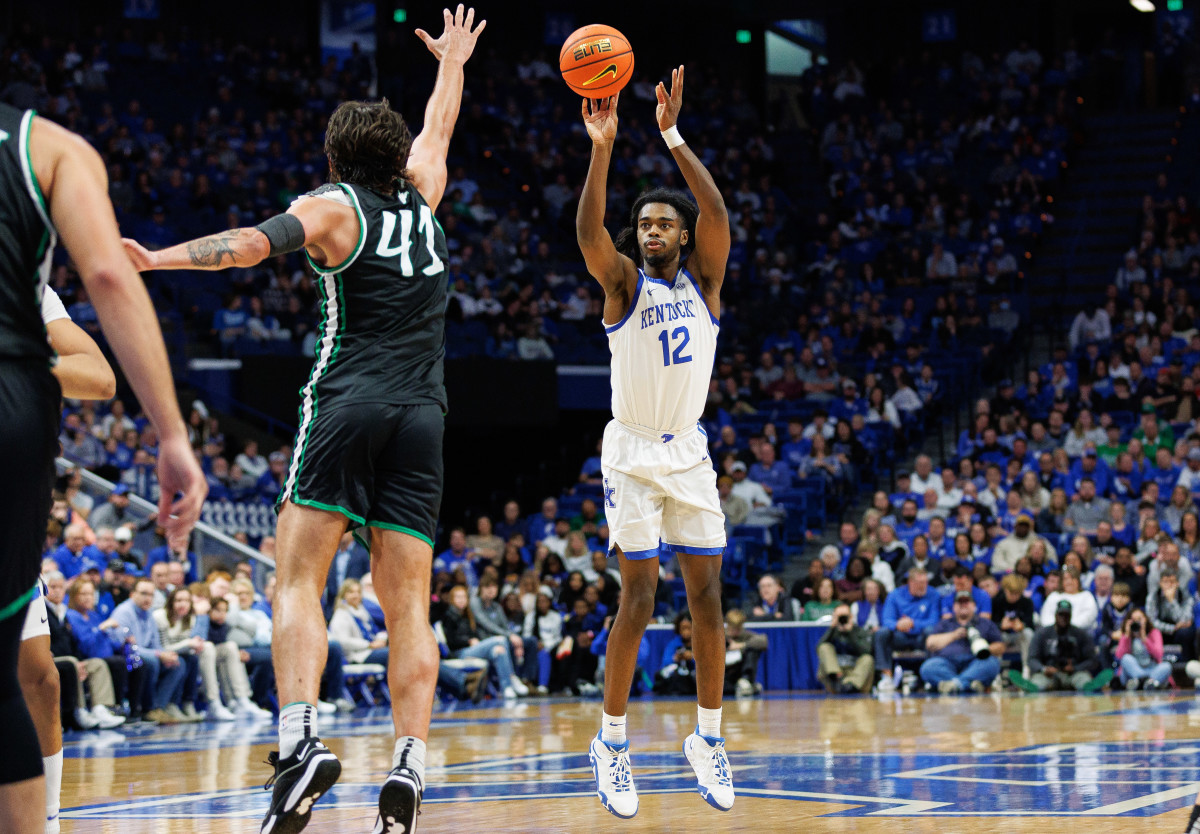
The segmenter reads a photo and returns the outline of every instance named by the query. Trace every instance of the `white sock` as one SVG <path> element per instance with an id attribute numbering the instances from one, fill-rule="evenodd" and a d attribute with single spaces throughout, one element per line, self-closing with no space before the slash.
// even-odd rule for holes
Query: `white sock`
<path id="1" fill-rule="evenodd" d="M 403 767 L 410 769 L 417 775 L 423 789 L 425 782 L 425 764 L 426 742 L 418 738 L 410 736 L 404 736 L 397 739 L 394 746 L 393 761 L 393 769 Z"/>
<path id="2" fill-rule="evenodd" d="M 291 756 L 302 738 L 317 736 L 317 711 L 314 705 L 303 702 L 291 702 L 281 710 L 279 721 L 279 753 L 280 759 L 285 759 Z"/>
<path id="3" fill-rule="evenodd" d="M 63 769 L 63 752 L 61 748 L 57 753 L 43 758 L 43 762 L 46 784 L 46 815 L 47 829 L 57 831 L 59 826 L 60 799 Z"/>
<path id="4" fill-rule="evenodd" d="M 627 723 L 627 719 L 626 715 L 618 716 L 612 716 L 602 712 L 602 727 L 601 740 L 606 743 L 615 745 L 624 744 L 627 740 L 626 729 Z"/>
<path id="5" fill-rule="evenodd" d="M 707 709 L 697 706 L 698 722 L 698 734 L 707 738 L 721 738 L 721 724 L 722 708 L 711 709 Z"/>

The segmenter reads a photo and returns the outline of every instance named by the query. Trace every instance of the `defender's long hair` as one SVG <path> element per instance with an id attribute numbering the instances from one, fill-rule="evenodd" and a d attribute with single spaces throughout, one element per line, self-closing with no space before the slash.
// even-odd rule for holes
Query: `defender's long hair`
<path id="1" fill-rule="evenodd" d="M 643 257 L 637 239 L 637 231 L 638 221 L 642 208 L 649 203 L 662 203 L 672 206 L 680 217 L 683 227 L 688 233 L 688 243 L 681 246 L 681 262 L 694 247 L 695 227 L 699 212 L 697 206 L 681 191 L 660 187 L 645 192 L 638 197 L 631 210 L 629 224 L 619 232 L 614 245 L 617 250 L 631 259 L 639 267 L 643 266 Z"/>
<path id="2" fill-rule="evenodd" d="M 382 98 L 379 102 L 347 101 L 337 107 L 328 121 L 324 149 L 331 164 L 331 181 L 348 182 L 388 194 L 396 193 L 398 182 L 408 178 L 406 167 L 413 139 L 408 127 L 400 114 L 391 109 L 387 98 Z"/>

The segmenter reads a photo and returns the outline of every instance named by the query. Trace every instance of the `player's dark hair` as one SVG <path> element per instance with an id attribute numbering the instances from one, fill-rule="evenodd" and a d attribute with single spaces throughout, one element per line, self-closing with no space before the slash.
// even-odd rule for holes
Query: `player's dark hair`
<path id="1" fill-rule="evenodd" d="M 398 182 L 408 178 L 407 163 L 412 143 L 412 136 L 402 116 L 390 108 L 388 100 L 384 98 L 378 102 L 346 101 L 337 107 L 328 121 L 324 149 L 331 165 L 331 181 L 348 182 L 388 194 L 396 192 Z"/>
<path id="2" fill-rule="evenodd" d="M 697 207 L 682 191 L 659 187 L 645 192 L 638 197 L 631 209 L 629 225 L 620 231 L 615 242 L 615 248 L 635 262 L 639 267 L 643 265 L 643 258 L 637 240 L 637 227 L 641 211 L 648 203 L 662 203 L 672 206 L 679 216 L 688 235 L 688 243 L 681 247 L 684 258 L 694 248 L 695 227 L 699 212 Z"/>

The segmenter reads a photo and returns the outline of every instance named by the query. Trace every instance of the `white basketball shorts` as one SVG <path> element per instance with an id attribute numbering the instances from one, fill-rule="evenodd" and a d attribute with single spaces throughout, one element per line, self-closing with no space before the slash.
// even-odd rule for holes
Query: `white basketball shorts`
<path id="1" fill-rule="evenodd" d="M 39 577 L 37 592 L 29 604 L 21 636 L 22 641 L 41 636 L 49 636 L 48 617 L 42 582 Z"/>
<path id="2" fill-rule="evenodd" d="M 698 425 L 675 434 L 661 433 L 611 420 L 604 433 L 601 461 L 604 481 L 604 512 L 610 531 L 610 544 L 619 546 L 628 559 L 645 559 L 672 552 L 699 555 L 722 555 L 726 546 L 725 523 L 716 486 L 716 474 L 709 456 L 706 435 Z"/>

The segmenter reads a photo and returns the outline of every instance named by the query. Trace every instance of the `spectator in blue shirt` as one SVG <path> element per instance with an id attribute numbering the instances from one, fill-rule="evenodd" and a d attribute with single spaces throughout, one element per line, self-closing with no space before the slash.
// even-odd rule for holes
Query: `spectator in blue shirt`
<path id="1" fill-rule="evenodd" d="M 223 346 L 230 346 L 237 339 L 245 334 L 248 318 L 247 312 L 242 309 L 243 300 L 240 294 L 233 294 L 227 301 L 225 307 L 214 314 L 213 325 L 213 330 Z"/>
<path id="2" fill-rule="evenodd" d="M 918 518 L 918 504 L 916 500 L 910 498 L 904 500 L 900 505 L 900 512 L 894 526 L 897 537 L 904 542 L 911 549 L 913 539 L 917 536 L 926 534 L 928 529 L 926 523 Z"/>
<path id="3" fill-rule="evenodd" d="M 798 469 L 802 460 L 809 455 L 811 448 L 811 440 L 803 437 L 804 424 L 802 420 L 795 418 L 788 421 L 788 442 L 783 445 L 780 450 L 780 456 L 784 464 L 794 470 Z M 1200 479 L 1198 479 L 1198 488 L 1200 488 Z"/>
<path id="4" fill-rule="evenodd" d="M 1085 450 L 1082 456 L 1072 464 L 1067 484 L 1063 485 L 1071 498 L 1079 492 L 1079 485 L 1083 478 L 1091 478 L 1096 488 L 1096 494 L 1103 496 L 1108 495 L 1111 487 L 1111 472 L 1099 457 L 1095 447 L 1089 445 Z M 1172 480 L 1167 495 L 1174 484 Z M 1178 471 L 1174 473 L 1177 480 Z"/>
<path id="5" fill-rule="evenodd" d="M 109 561 L 97 547 L 86 544 L 86 526 L 79 523 L 68 525 L 64 532 L 64 544 L 48 555 L 53 558 L 64 577 L 69 581 L 91 567 L 96 567 L 102 571 Z"/>
<path id="6" fill-rule="evenodd" d="M 1155 452 L 1155 464 L 1147 467 L 1146 477 L 1156 482 L 1159 488 L 1160 502 L 1170 496 L 1182 473 L 1182 468 L 1174 463 L 1170 450 L 1160 445 Z M 1096 488 L 1099 492 L 1099 484 Z"/>
<path id="7" fill-rule="evenodd" d="M 534 547 L 544 539 L 554 534 L 558 510 L 557 499 L 548 496 L 542 503 L 542 509 L 541 513 L 530 518 L 528 524 L 528 533 L 527 538 L 529 546 Z"/>
<path id="8" fill-rule="evenodd" d="M 869 410 L 869 406 L 866 400 L 858 396 L 858 390 L 856 381 L 848 379 L 842 382 L 842 397 L 833 403 L 830 409 L 830 415 L 838 421 L 848 422 L 856 415 L 866 416 Z"/>
<path id="9" fill-rule="evenodd" d="M 940 693 L 949 694 L 965 691 L 984 692 L 1000 672 L 999 656 L 1005 651 L 1002 633 L 990 619 L 982 618 L 977 611 L 974 598 L 969 591 L 959 591 L 953 598 L 952 618 L 940 620 L 925 639 L 925 649 L 934 655 L 921 663 L 920 678 L 929 685 L 936 685 Z M 972 637 L 975 632 L 987 644 L 986 648 L 975 646 Z"/>
<path id="10" fill-rule="evenodd" d="M 895 478 L 896 482 L 896 491 L 888 495 L 890 505 L 895 508 L 902 508 L 904 502 L 909 501 L 917 502 L 923 500 L 923 497 L 913 492 L 911 488 L 911 473 L 907 470 L 902 469 L 897 471 Z"/>
<path id="11" fill-rule="evenodd" d="M 288 463 L 287 455 L 280 451 L 270 453 L 268 469 L 259 476 L 256 483 L 256 490 L 260 499 L 265 503 L 273 506 L 282 488 L 285 479 Z"/>
<path id="12" fill-rule="evenodd" d="M 874 638 L 875 666 L 883 675 L 879 685 L 880 691 L 889 692 L 894 690 L 895 682 L 889 673 L 893 666 L 893 654 L 896 649 L 924 649 L 926 633 L 935 626 L 940 616 L 940 596 L 929 587 L 929 575 L 924 569 L 914 568 L 909 571 L 906 585 L 898 588 L 888 596 L 884 606 L 882 623 Z"/>
<path id="13" fill-rule="evenodd" d="M 765 442 L 759 445 L 758 450 L 759 461 L 751 466 L 748 473 L 748 479 L 761 484 L 770 495 L 790 488 L 792 483 L 792 472 L 786 463 L 776 460 L 776 454 L 774 446 Z"/>
<path id="14" fill-rule="evenodd" d="M 167 713 L 165 708 L 179 700 L 182 695 L 187 667 L 176 652 L 164 650 L 159 631 L 151 612 L 155 589 L 151 580 L 143 579 L 137 582 L 130 598 L 116 607 L 111 618 L 135 640 L 145 668 L 142 691 L 135 699 L 135 711 L 145 710 L 148 718 L 160 723 L 174 723 L 178 720 Z"/>
<path id="15" fill-rule="evenodd" d="M 959 594 L 966 593 L 971 594 L 975 604 L 976 611 L 980 617 L 990 619 L 992 611 L 992 599 L 987 593 L 976 586 L 970 569 L 964 565 L 960 564 L 954 570 L 951 583 L 940 589 L 942 594 L 941 615 L 942 619 L 948 619 L 954 616 L 954 601 Z"/>
<path id="16" fill-rule="evenodd" d="M 472 564 L 472 551 L 467 547 L 465 532 L 462 527 L 455 527 L 450 531 L 448 549 L 438 554 L 434 559 L 433 568 L 436 573 L 444 571 L 452 574 L 460 567 L 464 568 L 470 589 L 477 587 L 478 580 Z"/>

